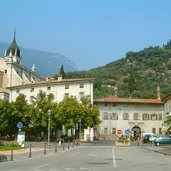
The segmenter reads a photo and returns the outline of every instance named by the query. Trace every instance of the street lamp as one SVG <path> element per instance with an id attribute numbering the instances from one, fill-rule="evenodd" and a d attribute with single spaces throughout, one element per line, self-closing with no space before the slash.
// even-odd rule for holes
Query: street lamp
<path id="1" fill-rule="evenodd" d="M 50 145 L 50 120 L 51 110 L 49 108 L 48 113 L 48 148 Z"/>

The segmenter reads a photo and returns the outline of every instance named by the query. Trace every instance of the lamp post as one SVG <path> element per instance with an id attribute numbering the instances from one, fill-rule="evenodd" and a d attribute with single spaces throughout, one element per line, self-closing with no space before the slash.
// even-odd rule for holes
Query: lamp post
<path id="1" fill-rule="evenodd" d="M 48 148 L 50 145 L 50 120 L 51 110 L 49 108 L 48 113 Z"/>

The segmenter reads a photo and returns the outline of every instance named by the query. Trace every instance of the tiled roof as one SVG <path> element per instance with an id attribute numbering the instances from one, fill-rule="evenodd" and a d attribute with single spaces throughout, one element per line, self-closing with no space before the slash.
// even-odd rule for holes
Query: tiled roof
<path id="1" fill-rule="evenodd" d="M 76 79 L 64 79 L 60 80 L 54 79 L 50 79 L 46 81 L 37 82 L 25 84 L 16 86 L 8 87 L 8 89 L 14 89 L 18 88 L 31 87 L 32 85 L 32 87 L 36 86 L 34 87 L 41 85 L 48 85 L 52 84 L 50 85 L 57 84 L 66 84 L 78 82 L 93 82 L 96 80 L 93 78 L 80 78 Z"/>
<path id="2" fill-rule="evenodd" d="M 159 99 L 142 99 L 128 98 L 120 98 L 113 96 L 112 96 L 108 98 L 97 99 L 93 101 L 96 102 L 108 102 L 123 103 L 148 103 L 152 104 L 150 103 L 159 104 L 163 104 L 163 102 Z"/>

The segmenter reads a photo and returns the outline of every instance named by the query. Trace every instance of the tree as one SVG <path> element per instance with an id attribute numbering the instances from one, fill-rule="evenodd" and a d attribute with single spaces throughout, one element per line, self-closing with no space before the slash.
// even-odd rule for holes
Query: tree
<path id="1" fill-rule="evenodd" d="M 53 94 L 47 94 L 41 90 L 40 90 L 37 96 L 32 102 L 32 115 L 31 117 L 32 121 L 33 131 L 35 135 L 40 135 L 42 131 L 43 134 L 41 138 L 44 139 L 47 133 L 48 121 L 48 111 L 50 108 L 51 112 L 51 116 L 50 114 L 51 122 L 51 130 L 55 128 L 53 128 L 55 120 L 54 119 L 54 109 L 55 103 L 53 102 L 54 98 Z"/>
<path id="2" fill-rule="evenodd" d="M 60 72 L 59 74 L 62 75 L 63 78 L 65 78 L 65 74 L 63 65 L 61 65 Z"/>

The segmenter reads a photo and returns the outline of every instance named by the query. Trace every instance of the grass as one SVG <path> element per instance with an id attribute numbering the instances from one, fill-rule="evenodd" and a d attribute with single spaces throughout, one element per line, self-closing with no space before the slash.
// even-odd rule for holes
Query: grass
<path id="1" fill-rule="evenodd" d="M 8 144 L 10 145 L 6 144 L 4 145 L 0 145 L 0 151 L 5 151 L 14 150 L 21 149 L 21 146 L 17 144 Z"/>

